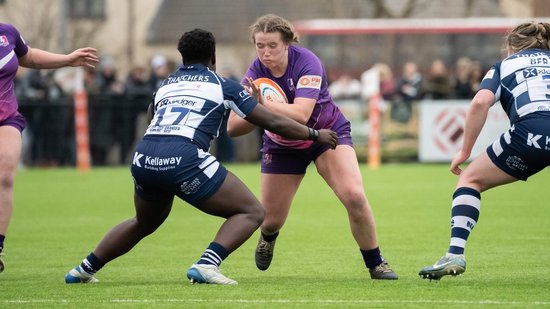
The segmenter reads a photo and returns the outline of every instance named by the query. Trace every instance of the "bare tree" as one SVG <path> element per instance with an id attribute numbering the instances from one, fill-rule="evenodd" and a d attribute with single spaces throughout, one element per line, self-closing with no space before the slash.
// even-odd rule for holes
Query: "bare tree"
<path id="1" fill-rule="evenodd" d="M 464 17 L 468 17 L 472 16 L 473 11 L 476 0 L 466 0 L 463 16 Z"/>
<path id="2" fill-rule="evenodd" d="M 91 20 L 71 20 L 69 29 L 67 33 L 68 41 L 67 47 L 71 50 L 85 46 L 93 46 L 99 49 L 103 46 L 98 46 L 99 42 L 94 41 L 99 33 L 102 33 L 102 29 L 104 24 L 104 20 L 93 19 Z"/>
<path id="3" fill-rule="evenodd" d="M 63 2 L 58 0 L 19 0 L 17 1 L 11 1 L 5 5 L 7 22 L 11 23 L 19 30 L 23 37 L 30 46 L 54 52 L 68 52 L 83 46 L 94 45 L 94 39 L 101 30 L 104 21 L 101 19 L 80 19 L 62 18 L 62 14 L 67 12 L 62 9 Z M 61 33 L 65 31 L 67 42 L 62 42 L 63 37 Z"/>
<path id="4" fill-rule="evenodd" d="M 412 16 L 414 12 L 422 9 L 422 7 L 426 5 L 426 1 L 418 0 L 407 0 L 407 1 L 400 12 L 395 12 L 395 10 L 390 10 L 390 4 L 393 2 L 386 0 L 370 0 L 374 7 L 374 11 L 373 18 L 406 18 Z"/>
<path id="5" fill-rule="evenodd" d="M 58 0 L 44 0 L 40 1 L 26 0 L 20 0 L 16 1 L 10 1 L 5 8 L 8 21 L 14 25 L 20 32 L 29 45 L 38 48 L 55 51 L 59 51 L 59 43 L 57 39 L 57 34 L 60 8 Z"/>

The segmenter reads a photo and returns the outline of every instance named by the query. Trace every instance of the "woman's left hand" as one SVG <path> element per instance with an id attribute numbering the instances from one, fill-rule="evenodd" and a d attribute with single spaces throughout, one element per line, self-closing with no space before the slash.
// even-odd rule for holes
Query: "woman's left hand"
<path id="1" fill-rule="evenodd" d="M 247 85 L 243 85 L 245 88 L 254 99 L 260 104 L 264 105 L 264 102 L 259 88 L 250 77 L 246 77 L 248 83 Z"/>

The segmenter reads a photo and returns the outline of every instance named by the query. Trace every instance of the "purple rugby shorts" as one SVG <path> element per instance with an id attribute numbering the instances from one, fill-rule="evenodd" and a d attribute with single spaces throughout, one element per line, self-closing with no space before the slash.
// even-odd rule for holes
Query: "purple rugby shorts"
<path id="1" fill-rule="evenodd" d="M 314 143 L 309 148 L 301 149 L 287 148 L 289 147 L 262 150 L 261 165 L 261 172 L 267 174 L 293 174 L 300 175 L 305 174 L 306 170 L 310 163 L 316 160 L 324 152 L 331 149 L 329 145 Z M 353 146 L 350 122 L 341 114 L 334 124 L 331 129 L 337 133 L 338 137 L 338 145 L 348 145 Z"/>
<path id="2" fill-rule="evenodd" d="M 26 126 L 26 122 L 25 117 L 18 112 L 17 113 L 10 117 L 2 121 L 0 121 L 0 127 L 3 126 L 10 126 L 14 127 L 20 131 L 21 132 L 23 131 Z"/>

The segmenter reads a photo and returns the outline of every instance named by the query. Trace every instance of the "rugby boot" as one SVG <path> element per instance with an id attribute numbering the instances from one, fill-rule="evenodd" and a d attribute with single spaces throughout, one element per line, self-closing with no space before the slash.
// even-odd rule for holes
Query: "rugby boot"
<path id="1" fill-rule="evenodd" d="M 196 284 L 194 283 L 205 284 L 203 283 L 210 284 L 233 285 L 237 285 L 237 281 L 231 279 L 224 276 L 216 265 L 198 264 L 193 264 L 187 272 L 187 276 L 191 283 Z"/>
<path id="2" fill-rule="evenodd" d="M 271 263 L 273 257 L 275 244 L 276 243 L 276 239 L 270 242 L 265 240 L 261 234 L 255 251 L 255 260 L 257 268 L 263 271 L 267 270 Z"/>
<path id="3" fill-rule="evenodd" d="M 465 272 L 466 268 L 466 263 L 464 255 L 456 255 L 454 256 L 445 256 L 438 260 L 434 265 L 425 267 L 420 270 L 419 275 L 422 279 L 439 280 L 444 276 L 448 275 L 455 276 L 460 275 Z"/>

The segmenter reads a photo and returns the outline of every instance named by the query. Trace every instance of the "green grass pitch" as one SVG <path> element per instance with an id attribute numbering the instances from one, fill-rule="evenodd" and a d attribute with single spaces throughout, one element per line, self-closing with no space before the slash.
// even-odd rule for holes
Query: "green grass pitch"
<path id="1" fill-rule="evenodd" d="M 550 238 L 549 193 L 550 173 L 546 170 L 528 180 L 493 189 L 483 194 L 480 219 L 466 247 L 468 267 L 464 276 L 443 278 L 440 282 L 419 279 L 417 272 L 420 268 L 433 262 L 445 253 L 449 240 L 450 202 L 456 179 L 448 170 L 448 166 L 439 164 L 394 164 L 372 170 L 362 165 L 365 188 L 376 217 L 379 242 L 383 254 L 400 277 L 398 281 L 374 281 L 370 279 L 349 229 L 345 210 L 312 167 L 309 171 L 298 193 L 287 222 L 279 237 L 273 262 L 269 270 L 262 272 L 256 269 L 253 258 L 258 232 L 222 264 L 222 272 L 240 283 L 235 286 L 191 285 L 184 274 L 211 241 L 222 220 L 203 214 L 181 201 L 176 201 L 170 216 L 157 232 L 145 239 L 128 254 L 108 264 L 97 276 L 101 283 L 93 285 L 65 285 L 64 274 L 81 261 L 112 226 L 133 215 L 131 176 L 128 168 L 97 168 L 86 174 L 70 169 L 28 169 L 19 171 L 16 180 L 14 213 L 6 242 L 6 271 L 0 275 L 0 308 L 142 307 L 187 308 L 308 308 L 331 307 L 423 308 L 506 307 L 525 308 L 550 306 Z M 259 194 L 259 165 L 228 165 L 255 193 Z"/>

